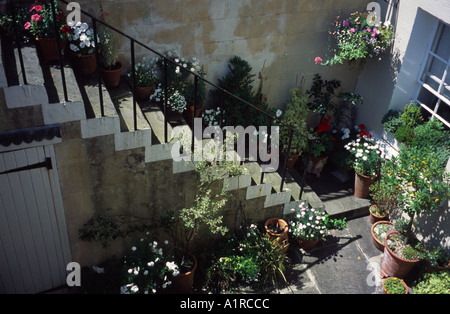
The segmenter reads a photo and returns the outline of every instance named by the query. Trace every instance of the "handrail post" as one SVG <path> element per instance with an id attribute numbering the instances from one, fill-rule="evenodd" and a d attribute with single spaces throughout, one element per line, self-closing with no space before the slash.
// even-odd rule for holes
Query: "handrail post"
<path id="1" fill-rule="evenodd" d="M 167 130 L 167 116 L 166 118 L 167 112 L 168 92 L 168 61 L 166 57 L 164 60 L 164 100 L 163 104 L 164 126 L 164 143 L 167 143 L 168 141 Z"/>
<path id="2" fill-rule="evenodd" d="M 27 80 L 24 63 L 23 60 L 23 54 L 22 56 L 20 37 L 21 32 L 17 32 L 17 21 L 18 23 L 16 16 L 16 6 L 13 4 L 9 3 L 10 7 L 12 11 L 14 24 L 14 37 L 16 42 L 18 53 L 19 61 L 21 69 L 24 85 L 28 85 Z"/>
<path id="3" fill-rule="evenodd" d="M 137 128 L 137 106 L 135 93 L 136 91 L 136 77 L 135 70 L 136 72 L 135 65 L 135 52 L 134 41 L 132 38 L 130 41 L 131 65 L 132 67 L 132 83 L 133 93 L 132 91 L 133 97 L 133 119 L 134 129 L 136 132 Z"/>
<path id="4" fill-rule="evenodd" d="M 224 125 L 223 127 L 224 110 L 225 93 L 225 92 L 222 91 L 221 93 L 220 110 L 220 118 L 219 125 L 221 130 L 223 130 Z"/>
<path id="5" fill-rule="evenodd" d="M 291 149 L 292 140 L 293 136 L 293 131 L 291 128 L 289 135 L 289 139 L 288 148 L 286 152 L 284 153 L 286 154 L 283 166 L 283 172 L 281 184 L 280 189 L 280 193 L 281 191 L 282 193 L 285 180 L 286 172 L 287 168 L 287 164 L 289 156 L 289 153 Z"/>
<path id="6" fill-rule="evenodd" d="M 192 153 L 194 150 L 195 135 L 194 128 L 195 122 L 195 118 L 196 104 L 198 96 L 198 76 L 194 76 L 194 83 L 193 104 L 192 123 L 192 141 L 191 145 Z"/>
<path id="7" fill-rule="evenodd" d="M 95 47 L 94 52 L 96 60 L 97 68 L 96 68 L 98 83 L 99 101 L 100 103 L 101 117 L 105 117 L 104 106 L 103 93 L 102 86 L 102 82 L 100 68 L 100 58 L 97 45 L 98 45 L 97 39 L 98 37 L 97 24 L 97 20 L 93 18 L 92 17 Z"/>

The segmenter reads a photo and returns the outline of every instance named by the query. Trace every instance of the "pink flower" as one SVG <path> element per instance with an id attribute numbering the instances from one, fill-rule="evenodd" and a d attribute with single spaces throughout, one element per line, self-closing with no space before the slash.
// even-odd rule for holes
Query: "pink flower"
<path id="1" fill-rule="evenodd" d="M 30 26 L 31 28 L 31 23 L 30 22 L 26 22 L 24 25 L 24 29 L 27 30 L 29 30 Z"/>
<path id="2" fill-rule="evenodd" d="M 42 10 L 42 6 L 40 5 L 34 4 L 30 7 L 29 12 L 33 11 L 31 10 L 36 10 L 36 12 L 40 12 Z"/>
<path id="3" fill-rule="evenodd" d="M 351 28 L 350 30 L 351 32 L 355 32 L 356 31 L 355 28 Z"/>
<path id="4" fill-rule="evenodd" d="M 42 21 L 42 16 L 38 14 L 33 14 L 31 17 L 32 20 L 36 23 L 40 21 L 41 19 Z"/>
<path id="5" fill-rule="evenodd" d="M 350 25 L 349 21 L 345 20 L 344 20 L 342 24 L 344 25 L 342 26 L 350 26 Z"/>
<path id="6" fill-rule="evenodd" d="M 314 60 L 316 65 L 319 63 L 321 63 L 323 61 L 320 57 L 316 57 Z"/>

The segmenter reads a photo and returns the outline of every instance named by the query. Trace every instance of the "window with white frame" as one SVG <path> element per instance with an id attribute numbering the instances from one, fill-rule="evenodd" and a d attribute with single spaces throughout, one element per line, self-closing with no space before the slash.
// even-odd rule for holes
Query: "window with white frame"
<path id="1" fill-rule="evenodd" d="M 438 21 L 433 30 L 433 36 L 428 44 L 427 49 L 417 80 L 419 84 L 414 96 L 414 100 L 419 104 L 430 114 L 431 118 L 438 118 L 448 128 L 450 128 L 450 75 L 449 71 L 450 59 L 450 26 L 442 22 Z"/>

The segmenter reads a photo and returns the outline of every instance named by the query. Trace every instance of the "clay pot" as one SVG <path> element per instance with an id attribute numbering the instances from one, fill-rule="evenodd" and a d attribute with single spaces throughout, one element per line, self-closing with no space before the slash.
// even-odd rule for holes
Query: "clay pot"
<path id="1" fill-rule="evenodd" d="M 299 158 L 301 156 L 298 154 L 291 154 L 288 156 L 287 163 L 287 169 L 291 169 L 294 168 L 295 164 Z M 285 163 L 284 162 L 286 157 L 286 154 L 282 153 L 280 155 L 281 159 L 281 163 Z M 283 165 L 285 164 L 281 164 Z"/>
<path id="2" fill-rule="evenodd" d="M 59 59 L 57 40 L 56 38 L 35 38 L 36 42 L 36 45 L 40 54 L 40 55 L 44 61 L 55 61 Z M 60 48 L 63 53 L 65 46 L 65 41 L 59 39 L 60 47 Z M 62 52 L 61 56 L 63 59 L 64 55 Z"/>
<path id="3" fill-rule="evenodd" d="M 404 281 L 402 279 L 398 278 L 397 278 L 400 282 L 401 283 L 402 283 L 405 289 L 405 293 L 403 294 L 408 294 L 408 287 Z M 390 277 L 386 278 L 383 282 L 383 294 L 389 294 L 384 285 L 384 283 L 389 279 L 394 278 L 396 277 Z"/>
<path id="4" fill-rule="evenodd" d="M 371 228 L 371 233 L 374 245 L 381 251 L 384 251 L 384 245 L 385 247 L 384 240 L 380 241 L 376 236 L 374 232 L 375 227 L 380 224 L 388 224 L 393 226 L 393 223 L 389 221 L 378 221 L 374 223 Z"/>
<path id="5" fill-rule="evenodd" d="M 73 54 L 73 58 L 72 58 L 74 65 L 75 70 L 82 75 L 86 76 L 94 73 L 97 69 L 97 65 L 96 58 L 95 54 L 81 55 L 79 55 Z"/>
<path id="6" fill-rule="evenodd" d="M 376 177 L 372 177 L 360 174 L 356 172 L 355 173 L 354 194 L 356 197 L 365 199 L 369 198 L 369 194 L 370 190 L 369 191 L 370 186 L 374 183 Z"/>
<path id="7" fill-rule="evenodd" d="M 397 255 L 391 250 L 387 244 L 389 237 L 394 234 L 399 233 L 399 231 L 393 231 L 388 233 L 385 240 L 384 253 L 381 266 L 381 273 L 383 277 L 391 277 L 404 278 L 420 260 L 407 260 L 402 258 Z"/>
<path id="8" fill-rule="evenodd" d="M 193 292 L 193 285 L 195 273 L 195 271 L 197 267 L 197 261 L 194 255 L 190 254 L 186 255 L 194 261 L 194 265 L 190 271 L 183 273 L 181 273 L 173 279 L 173 287 L 176 293 L 187 294 L 192 294 Z"/>
<path id="9" fill-rule="evenodd" d="M 156 88 L 155 86 L 151 86 L 149 87 L 136 87 L 135 90 L 135 94 L 136 100 L 141 101 L 149 101 L 150 96 L 153 94 Z"/>
<path id="10" fill-rule="evenodd" d="M 370 223 L 373 224 L 376 222 L 381 221 L 385 221 L 389 220 L 388 215 L 389 214 L 386 214 L 382 216 L 377 215 L 372 212 L 371 208 L 376 207 L 378 207 L 378 205 L 374 204 L 375 205 L 371 205 L 369 209 L 370 218 L 369 219 Z"/>
<path id="11" fill-rule="evenodd" d="M 328 159 L 328 156 L 320 157 L 313 157 L 311 156 L 308 161 L 307 166 L 307 172 L 311 174 L 315 174 L 318 179 Z"/>
<path id="12" fill-rule="evenodd" d="M 116 65 L 116 69 L 109 70 L 104 68 L 100 67 L 100 69 L 105 85 L 110 88 L 113 88 L 118 86 L 120 82 L 121 73 L 122 73 L 123 66 L 119 61 Z"/>
<path id="13" fill-rule="evenodd" d="M 188 124 L 192 124 L 193 122 L 193 106 L 190 106 L 186 111 L 184 115 L 186 120 L 187 123 L 188 121 Z M 196 108 L 195 115 L 196 118 L 200 117 L 202 111 L 204 107 L 204 106 L 199 107 L 201 108 Z"/>
<path id="14" fill-rule="evenodd" d="M 310 250 L 312 249 L 318 244 L 319 240 L 320 239 L 311 240 L 299 239 L 298 242 L 301 248 L 303 248 L 305 250 Z"/>
<path id="15" fill-rule="evenodd" d="M 289 226 L 288 228 L 288 223 L 282 219 L 278 218 L 270 218 L 266 220 L 265 225 L 265 229 L 269 239 L 276 241 L 279 245 L 284 247 L 284 251 L 286 251 L 288 247 L 289 243 L 288 236 Z M 273 228 L 276 227 L 282 231 L 277 232 L 273 232 Z"/>

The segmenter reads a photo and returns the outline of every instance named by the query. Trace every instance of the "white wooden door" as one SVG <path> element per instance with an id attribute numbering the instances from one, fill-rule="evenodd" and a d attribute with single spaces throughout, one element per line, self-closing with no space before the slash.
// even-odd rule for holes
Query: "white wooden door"
<path id="1" fill-rule="evenodd" d="M 36 147 L 0 154 L 0 293 L 37 293 L 63 285 L 66 281 L 66 266 L 70 259 L 70 253 L 63 209 L 61 208 L 59 185 L 55 180 L 56 170 L 51 166 L 54 162 L 53 147 L 50 147 Z"/>

